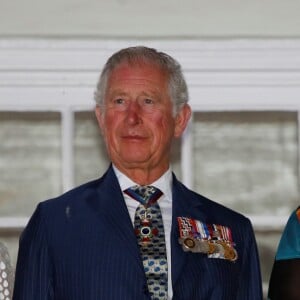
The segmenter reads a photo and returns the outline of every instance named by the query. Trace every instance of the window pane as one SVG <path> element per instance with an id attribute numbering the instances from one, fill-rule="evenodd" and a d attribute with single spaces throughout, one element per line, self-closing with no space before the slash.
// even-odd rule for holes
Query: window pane
<path id="1" fill-rule="evenodd" d="M 195 158 L 194 171 L 195 188 L 202 194 L 212 199 L 246 214 L 265 215 L 288 215 L 299 203 L 298 184 L 297 139 L 297 113 L 277 112 L 223 112 L 221 113 L 196 113 L 194 117 L 193 138 Z"/>
<path id="2" fill-rule="evenodd" d="M 0 112 L 0 163 L 1 167 L 0 178 L 0 216 L 30 216 L 38 202 L 61 193 L 61 169 L 60 114 L 55 113 Z"/>

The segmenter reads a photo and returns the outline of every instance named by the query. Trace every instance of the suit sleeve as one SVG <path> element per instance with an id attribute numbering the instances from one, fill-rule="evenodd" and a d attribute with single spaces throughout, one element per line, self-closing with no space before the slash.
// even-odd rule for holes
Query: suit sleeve
<path id="1" fill-rule="evenodd" d="M 52 266 L 49 254 L 49 246 L 47 242 L 47 235 L 45 223 L 45 220 L 42 215 L 41 205 L 39 205 L 29 221 L 20 238 L 19 249 L 15 278 L 15 282 L 13 300 L 53 300 L 53 275 Z"/>
<path id="2" fill-rule="evenodd" d="M 245 230 L 244 234 L 245 236 L 245 241 L 243 258 L 239 289 L 237 299 L 250 300 L 259 300 L 263 299 L 262 286 L 262 282 L 260 268 L 259 258 L 258 253 L 257 246 L 254 233 L 252 226 L 248 219 L 248 230 Z"/>

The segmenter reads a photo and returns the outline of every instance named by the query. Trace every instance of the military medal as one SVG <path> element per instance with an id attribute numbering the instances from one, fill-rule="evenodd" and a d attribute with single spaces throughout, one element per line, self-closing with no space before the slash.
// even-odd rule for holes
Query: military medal
<path id="1" fill-rule="evenodd" d="M 187 248 L 185 249 L 190 249 L 195 247 L 196 244 L 194 239 L 187 237 L 189 238 L 187 238 L 183 240 L 183 245 Z"/>
<path id="2" fill-rule="evenodd" d="M 135 228 L 135 233 L 138 238 L 139 243 L 144 246 L 146 246 L 150 244 L 151 240 L 154 236 L 157 236 L 159 232 L 157 228 L 153 227 L 152 222 L 152 217 L 149 211 L 148 212 L 146 208 L 143 210 L 141 210 L 139 216 L 140 220 L 140 224 L 136 230 Z"/>
<path id="3" fill-rule="evenodd" d="M 179 227 L 179 242 L 185 252 L 202 253 L 207 254 L 211 258 L 219 258 L 234 261 L 238 258 L 237 252 L 234 248 L 234 244 L 232 240 L 231 230 L 225 226 L 213 224 L 206 224 L 199 221 L 184 217 L 178 217 L 177 219 Z"/>
<path id="4" fill-rule="evenodd" d="M 160 198 L 163 193 L 158 189 L 152 186 L 147 186 L 147 188 L 143 186 L 136 186 L 129 189 L 124 190 L 125 194 L 138 201 L 141 205 L 137 210 L 138 214 L 137 225 L 136 224 L 135 234 L 138 240 L 138 243 L 143 246 L 148 246 L 152 241 L 153 237 L 158 236 L 159 232 L 158 228 L 153 225 L 151 211 L 151 206 L 156 203 L 156 201 Z"/>
<path id="5" fill-rule="evenodd" d="M 224 258 L 229 260 L 234 261 L 237 259 L 237 253 L 235 249 L 227 244 L 228 243 L 224 243 L 224 250 L 225 250 L 224 254 Z"/>

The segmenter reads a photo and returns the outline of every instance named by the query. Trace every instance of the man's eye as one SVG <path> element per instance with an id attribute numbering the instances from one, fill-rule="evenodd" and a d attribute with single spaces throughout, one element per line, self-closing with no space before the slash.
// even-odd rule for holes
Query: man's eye
<path id="1" fill-rule="evenodd" d="M 124 99 L 120 98 L 118 98 L 114 100 L 114 103 L 117 104 L 124 104 L 125 100 L 124 102 Z"/>
<path id="2" fill-rule="evenodd" d="M 154 101 L 153 100 L 149 98 L 145 98 L 144 101 L 145 104 L 154 104 Z"/>

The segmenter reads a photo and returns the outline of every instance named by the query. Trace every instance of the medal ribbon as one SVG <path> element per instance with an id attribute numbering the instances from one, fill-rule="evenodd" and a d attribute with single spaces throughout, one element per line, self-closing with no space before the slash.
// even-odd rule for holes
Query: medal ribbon
<path id="1" fill-rule="evenodd" d="M 224 241 L 232 245 L 234 244 L 232 239 L 231 228 L 222 225 L 212 224 L 208 224 L 192 219 L 185 217 L 177 217 L 179 228 L 180 238 L 192 237 L 196 239 L 205 240 L 215 240 Z"/>

